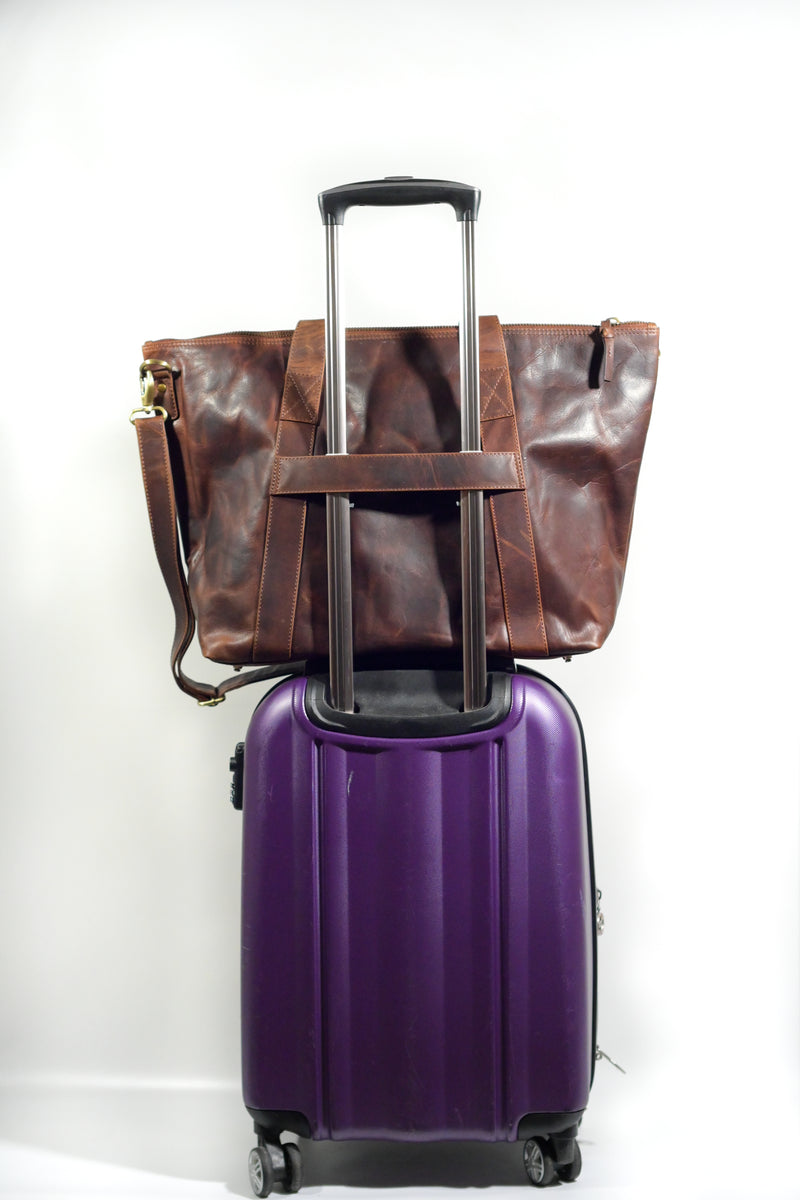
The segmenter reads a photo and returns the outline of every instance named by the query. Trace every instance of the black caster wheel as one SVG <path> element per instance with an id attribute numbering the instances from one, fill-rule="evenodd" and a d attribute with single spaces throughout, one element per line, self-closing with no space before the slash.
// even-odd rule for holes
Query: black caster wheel
<path id="1" fill-rule="evenodd" d="M 256 1197 L 266 1197 L 271 1194 L 274 1182 L 274 1170 L 269 1150 L 264 1147 L 260 1146 L 251 1150 L 248 1161 L 249 1178 L 252 1189 Z"/>
<path id="2" fill-rule="evenodd" d="M 524 1144 L 523 1159 L 528 1178 L 534 1187 L 547 1187 L 556 1180 L 556 1169 L 552 1158 L 549 1152 L 546 1139 L 533 1137 Z"/>
<path id="3" fill-rule="evenodd" d="M 579 1145 L 576 1140 L 574 1147 L 574 1156 L 571 1163 L 556 1166 L 556 1171 L 559 1179 L 563 1182 L 573 1182 L 577 1180 L 581 1172 L 582 1164 L 582 1158 Z"/>
<path id="4" fill-rule="evenodd" d="M 303 1168 L 301 1151 L 295 1143 L 287 1143 L 283 1148 L 285 1163 L 285 1174 L 284 1189 L 287 1194 L 294 1194 L 300 1191 L 303 1183 Z"/>

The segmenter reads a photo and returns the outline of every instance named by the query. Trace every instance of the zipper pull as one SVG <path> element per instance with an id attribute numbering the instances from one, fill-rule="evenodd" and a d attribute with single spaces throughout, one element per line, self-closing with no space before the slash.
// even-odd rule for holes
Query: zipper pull
<path id="1" fill-rule="evenodd" d="M 595 902 L 595 913 L 596 931 L 598 936 L 602 935 L 604 931 L 605 919 L 601 907 L 602 891 L 597 887 Z"/>
<path id="2" fill-rule="evenodd" d="M 607 1061 L 621 1073 L 625 1075 L 626 1073 L 625 1069 L 615 1062 L 602 1050 L 598 1047 L 596 1047 L 595 1057 L 596 1061 L 605 1060 Z"/>
<path id="3" fill-rule="evenodd" d="M 614 358 L 614 327 L 621 323 L 617 318 L 610 318 L 601 322 L 600 329 L 603 340 L 604 353 L 603 374 L 604 381 L 610 382 L 613 376 Z"/>

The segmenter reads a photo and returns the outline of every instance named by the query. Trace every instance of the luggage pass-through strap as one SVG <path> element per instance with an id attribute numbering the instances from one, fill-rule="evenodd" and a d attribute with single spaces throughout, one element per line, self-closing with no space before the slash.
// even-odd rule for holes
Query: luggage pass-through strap
<path id="1" fill-rule="evenodd" d="M 491 491 L 524 489 L 521 460 L 515 453 L 498 451 L 476 454 L 458 452 L 333 455 L 290 457 L 276 456 L 270 492 L 276 496 L 339 493 L 378 493 L 442 491 Z"/>

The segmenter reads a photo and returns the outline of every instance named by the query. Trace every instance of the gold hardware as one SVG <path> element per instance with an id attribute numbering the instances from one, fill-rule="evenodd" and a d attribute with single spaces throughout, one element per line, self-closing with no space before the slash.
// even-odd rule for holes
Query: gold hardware
<path id="1" fill-rule="evenodd" d="M 198 706 L 203 707 L 214 707 L 225 701 L 225 695 L 220 695 L 220 696 L 198 701 Z"/>
<path id="2" fill-rule="evenodd" d="M 134 409 L 130 415 L 129 420 L 131 423 L 135 423 L 135 420 L 140 414 L 149 417 L 159 416 L 166 420 L 169 416 L 168 412 L 163 407 L 155 405 L 148 405 Z"/>
<path id="3" fill-rule="evenodd" d="M 164 383 L 156 384 L 154 377 L 150 371 L 140 378 L 140 389 L 144 408 L 153 408 L 156 396 L 163 395 L 166 391 L 166 386 Z"/>
<path id="4" fill-rule="evenodd" d="M 153 373 L 153 368 L 172 371 L 171 364 L 162 360 L 146 360 L 140 364 L 139 372 L 140 380 L 141 407 L 134 409 L 129 418 L 130 422 L 134 423 L 135 418 L 141 414 L 148 417 L 159 415 L 165 420 L 170 416 L 167 410 L 155 403 L 156 399 L 164 396 L 167 390 L 167 385 L 163 382 L 156 383 Z"/>
<path id="5" fill-rule="evenodd" d="M 140 381 L 140 391 L 144 408 L 152 407 L 156 396 L 163 396 L 167 390 L 165 382 L 156 383 L 152 368 L 159 368 L 171 370 L 170 364 L 159 360 L 147 360 L 141 364 L 139 369 Z"/>

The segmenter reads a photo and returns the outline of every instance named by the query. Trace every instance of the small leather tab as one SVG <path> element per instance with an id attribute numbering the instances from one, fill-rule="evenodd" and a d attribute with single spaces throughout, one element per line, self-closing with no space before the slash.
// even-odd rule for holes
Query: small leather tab
<path id="1" fill-rule="evenodd" d="M 600 328 L 603 341 L 603 378 L 604 382 L 611 382 L 613 378 L 614 368 L 614 353 L 615 323 L 612 318 L 602 321 Z"/>
<path id="2" fill-rule="evenodd" d="M 178 419 L 179 414 L 177 400 L 177 393 L 176 374 L 170 369 L 166 367 L 153 367 L 152 372 L 158 391 L 155 402 L 166 410 L 172 420 Z"/>

